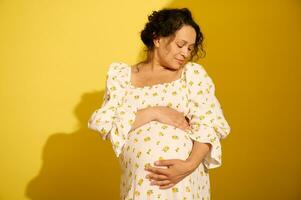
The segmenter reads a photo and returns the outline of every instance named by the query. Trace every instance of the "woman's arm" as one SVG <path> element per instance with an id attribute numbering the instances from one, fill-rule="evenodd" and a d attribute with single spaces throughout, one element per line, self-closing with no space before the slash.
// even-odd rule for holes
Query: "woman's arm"
<path id="1" fill-rule="evenodd" d="M 148 108 L 141 109 L 137 111 L 135 120 L 130 131 L 131 131 L 151 121 L 155 120 L 155 116 L 154 107 L 146 107 Z"/>
<path id="2" fill-rule="evenodd" d="M 193 141 L 193 147 L 191 152 L 189 156 L 186 160 L 189 164 L 189 167 L 191 171 L 194 171 L 199 165 L 203 160 L 208 152 L 209 152 L 212 145 L 209 143 L 201 143 L 194 140 Z"/>

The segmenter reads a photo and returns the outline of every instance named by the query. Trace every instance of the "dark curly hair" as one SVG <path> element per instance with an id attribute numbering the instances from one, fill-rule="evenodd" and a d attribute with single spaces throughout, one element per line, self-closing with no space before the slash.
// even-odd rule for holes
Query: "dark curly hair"
<path id="1" fill-rule="evenodd" d="M 148 16 L 148 21 L 145 25 L 144 29 L 140 33 L 141 39 L 147 48 L 146 51 L 151 52 L 154 47 L 153 39 L 162 36 L 164 37 L 173 35 L 174 37 L 175 32 L 181 28 L 185 25 L 189 25 L 193 27 L 196 33 L 196 40 L 193 49 L 191 53 L 190 62 L 195 56 L 197 61 L 200 57 L 204 57 L 206 53 L 203 47 L 203 43 L 204 37 L 198 25 L 193 19 L 190 10 L 187 8 L 179 8 L 171 9 L 165 8 L 158 11 L 153 11 L 151 15 Z"/>

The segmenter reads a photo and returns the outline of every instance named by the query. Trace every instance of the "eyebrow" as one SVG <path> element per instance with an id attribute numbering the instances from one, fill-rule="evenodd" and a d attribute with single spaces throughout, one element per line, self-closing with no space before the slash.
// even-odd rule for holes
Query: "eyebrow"
<path id="1" fill-rule="evenodd" d="M 188 43 L 188 41 L 181 39 L 179 40 L 181 41 L 185 41 L 183 42 Z M 196 43 L 193 43 L 189 45 L 194 45 Z"/>

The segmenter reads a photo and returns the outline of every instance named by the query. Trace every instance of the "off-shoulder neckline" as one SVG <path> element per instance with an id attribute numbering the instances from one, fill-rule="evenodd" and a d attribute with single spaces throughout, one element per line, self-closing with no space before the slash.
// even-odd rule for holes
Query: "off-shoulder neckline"
<path id="1" fill-rule="evenodd" d="M 187 67 L 190 62 L 187 62 L 183 67 L 185 68 L 182 70 L 180 78 L 174 80 L 170 82 L 160 83 L 148 86 L 149 85 L 141 87 L 137 87 L 133 85 L 132 85 L 131 81 L 132 75 L 132 66 L 126 63 L 124 63 L 128 68 L 128 76 L 127 74 L 128 79 L 127 81 L 130 88 L 135 89 L 146 89 L 157 88 L 159 87 L 171 85 L 175 83 L 180 82 L 184 80 L 186 71 L 187 71 Z"/>

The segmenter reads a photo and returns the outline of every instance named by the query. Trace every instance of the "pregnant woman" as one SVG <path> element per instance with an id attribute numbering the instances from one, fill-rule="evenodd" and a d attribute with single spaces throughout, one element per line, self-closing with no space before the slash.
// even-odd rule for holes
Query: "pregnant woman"
<path id="1" fill-rule="evenodd" d="M 93 130 L 98 131 L 103 139 L 110 140 L 121 165 L 122 173 L 120 185 L 120 199 L 125 200 L 146 200 L 150 199 L 175 200 L 210 199 L 210 185 L 208 169 L 219 167 L 221 163 L 221 145 L 220 140 L 225 138 L 230 133 L 230 127 L 225 119 L 219 102 L 215 96 L 215 87 L 213 81 L 206 72 L 203 66 L 191 61 L 202 49 L 203 35 L 199 27 L 193 19 L 190 11 L 186 8 L 180 9 L 163 9 L 159 11 L 155 11 L 148 17 L 148 21 L 141 33 L 141 38 L 147 49 L 147 58 L 133 66 L 123 62 L 114 62 L 110 65 L 106 79 L 106 88 L 102 106 L 93 113 L 88 123 L 88 127 Z"/>

